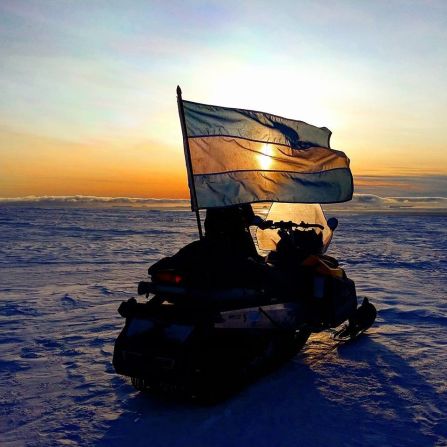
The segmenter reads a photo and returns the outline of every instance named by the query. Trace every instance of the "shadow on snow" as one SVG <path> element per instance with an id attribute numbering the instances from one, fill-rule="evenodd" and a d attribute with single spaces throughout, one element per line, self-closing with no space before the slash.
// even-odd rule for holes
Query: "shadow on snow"
<path id="1" fill-rule="evenodd" d="M 237 446 L 241 445 L 272 446 L 304 445 L 309 446 L 335 445 L 364 446 L 411 446 L 432 445 L 447 436 L 446 428 L 440 424 L 447 408 L 439 408 L 446 403 L 417 371 L 398 355 L 369 337 L 364 337 L 354 343 L 340 346 L 313 357 L 309 354 L 310 346 L 282 368 L 250 386 L 226 401 L 213 406 L 200 406 L 193 403 L 182 403 L 164 400 L 148 394 L 137 394 L 129 398 L 132 388 L 120 382 L 116 389 L 119 398 L 126 399 L 119 418 L 110 422 L 104 436 L 97 442 L 97 446 L 117 446 L 126 444 L 132 446 Z"/>

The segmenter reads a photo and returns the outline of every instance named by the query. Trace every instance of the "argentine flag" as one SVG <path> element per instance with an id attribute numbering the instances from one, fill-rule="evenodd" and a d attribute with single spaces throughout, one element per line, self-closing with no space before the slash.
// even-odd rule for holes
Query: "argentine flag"
<path id="1" fill-rule="evenodd" d="M 259 202 L 318 203 L 346 202 L 352 198 L 353 190 L 353 181 L 349 165 L 349 159 L 343 152 L 331 149 L 329 143 L 331 132 L 325 127 L 320 128 L 301 121 L 293 120 L 262 112 L 209 105 L 182 100 L 184 119 L 183 131 L 190 162 L 188 172 L 192 198 L 193 209 L 201 209 Z"/>

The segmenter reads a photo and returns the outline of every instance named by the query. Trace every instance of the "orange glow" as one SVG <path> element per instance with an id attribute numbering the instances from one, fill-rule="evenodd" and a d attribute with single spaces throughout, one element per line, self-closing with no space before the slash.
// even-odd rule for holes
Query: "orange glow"
<path id="1" fill-rule="evenodd" d="M 168 198 L 189 198 L 182 148 L 170 148 L 154 143 L 99 142 L 86 144 L 74 143 L 38 136 L 2 131 L 0 135 L 0 146 L 9 148 L 2 155 L 0 186 L 0 197 L 10 197 L 32 195 L 78 195 L 117 196 Z"/>
<path id="2" fill-rule="evenodd" d="M 18 132 L 0 128 L 0 197 L 15 197 L 31 195 L 91 195 L 113 197 L 189 198 L 182 143 L 181 139 L 176 147 L 152 141 L 105 139 L 82 143 Z M 383 148 L 379 150 L 368 147 L 362 141 L 357 148 L 355 142 L 346 140 L 334 147 L 344 147 L 351 160 L 351 166 L 354 176 L 377 176 L 374 180 L 356 179 L 356 186 L 397 186 L 396 181 L 391 184 L 376 178 L 382 176 L 395 176 L 445 174 L 446 170 L 444 163 L 434 157 L 430 158 L 423 155 L 422 160 L 419 152 L 406 150 L 405 147 Z M 412 186 L 403 180 L 398 187 L 403 190 L 411 190 Z M 266 145 L 260 163 L 269 158 L 269 149 Z"/>

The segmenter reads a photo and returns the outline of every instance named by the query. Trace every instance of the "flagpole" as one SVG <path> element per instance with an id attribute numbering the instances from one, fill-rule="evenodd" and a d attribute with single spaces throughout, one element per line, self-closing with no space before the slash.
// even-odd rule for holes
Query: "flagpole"
<path id="1" fill-rule="evenodd" d="M 191 199 L 191 208 L 196 214 L 199 236 L 201 240 L 203 237 L 201 221 L 198 207 L 192 167 L 189 144 L 188 139 L 185 119 L 183 105 L 182 96 L 182 92 L 180 86 L 177 86 L 177 96 L 178 108 L 183 138 L 184 151 L 187 170 L 188 178 L 188 183 L 190 191 Z"/>

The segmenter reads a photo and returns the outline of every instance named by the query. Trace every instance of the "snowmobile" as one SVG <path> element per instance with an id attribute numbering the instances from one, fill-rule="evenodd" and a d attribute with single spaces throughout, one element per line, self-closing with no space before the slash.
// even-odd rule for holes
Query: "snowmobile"
<path id="1" fill-rule="evenodd" d="M 272 203 L 267 215 L 256 231 L 244 236 L 254 236 L 257 242 L 257 254 L 237 256 L 233 248 L 226 250 L 231 242 L 227 239 L 220 243 L 207 237 L 188 245 L 171 257 L 162 259 L 149 268 L 150 281 L 141 281 L 138 286 L 138 295 L 148 298 L 144 303 L 133 298 L 121 304 L 119 312 L 125 319 L 125 325 L 115 344 L 113 364 L 117 373 L 130 377 L 135 388 L 139 390 L 164 390 L 207 399 L 221 397 L 273 369 L 295 355 L 303 347 L 311 333 L 339 328 L 332 333 L 337 340 L 352 340 L 373 324 L 377 312 L 367 298 L 358 306 L 355 285 L 335 258 L 328 256 L 326 252 L 337 224 L 336 219 L 326 219 L 320 205 Z"/>
<path id="2" fill-rule="evenodd" d="M 137 293 L 151 299 L 142 303 L 133 298 L 121 304 L 119 312 L 126 320 L 124 328 L 116 340 L 113 361 L 116 372 L 132 378 L 133 385 L 139 390 L 152 389 L 173 390 L 191 396 L 212 397 L 222 395 L 270 370 L 296 354 L 303 346 L 311 333 L 336 328 L 334 335 L 339 341 L 353 339 L 373 324 L 376 314 L 375 308 L 366 298 L 358 308 L 355 286 L 336 259 L 325 254 L 338 221 L 332 219 L 326 220 L 320 204 L 351 201 L 354 186 L 348 158 L 343 152 L 330 149 L 330 129 L 262 112 L 203 104 L 183 100 L 181 89 L 177 86 L 177 97 L 191 201 L 191 210 L 195 211 L 200 239 L 186 246 L 173 256 L 160 260 L 149 268 L 150 281 L 140 281 Z M 250 204 L 271 203 L 267 216 L 256 218 Z M 206 210 L 205 235 L 202 234 L 200 210 Z M 255 224 L 256 229 L 257 248 L 250 232 Z"/>

